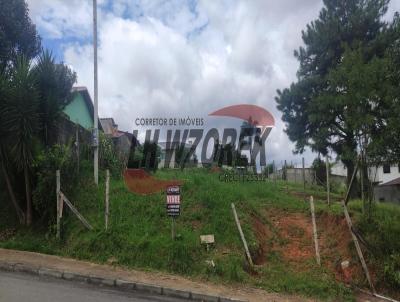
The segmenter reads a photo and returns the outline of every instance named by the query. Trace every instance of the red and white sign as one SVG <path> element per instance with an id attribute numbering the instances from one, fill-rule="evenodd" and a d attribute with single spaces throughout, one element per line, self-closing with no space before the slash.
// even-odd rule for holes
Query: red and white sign
<path id="1" fill-rule="evenodd" d="M 167 204 L 180 204 L 180 195 L 167 195 Z"/>
<path id="2" fill-rule="evenodd" d="M 167 201 L 166 205 L 167 213 L 170 216 L 179 216 L 180 214 L 180 202 L 181 204 L 180 195 L 180 187 L 178 186 L 169 186 L 166 191 L 167 195 Z"/>

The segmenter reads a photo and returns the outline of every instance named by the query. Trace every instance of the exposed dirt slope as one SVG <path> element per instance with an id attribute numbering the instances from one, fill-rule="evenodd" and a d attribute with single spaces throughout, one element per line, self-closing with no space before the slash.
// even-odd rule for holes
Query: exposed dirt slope
<path id="1" fill-rule="evenodd" d="M 277 209 L 268 209 L 262 213 L 259 217 L 253 216 L 253 226 L 259 246 L 257 253 L 254 257 L 255 263 L 259 265 L 265 264 L 267 257 L 267 253 L 271 251 L 279 253 L 288 264 L 300 271 L 304 270 L 315 260 L 315 253 L 311 216 L 303 213 L 292 213 Z M 349 282 L 362 278 L 362 273 L 356 260 L 350 250 L 351 244 L 351 236 L 344 218 L 324 213 L 316 217 L 321 259 L 322 266 L 335 274 L 337 280 L 345 282 Z M 340 267 L 341 262 L 346 260 L 350 261 L 349 276 L 345 277 Z"/>

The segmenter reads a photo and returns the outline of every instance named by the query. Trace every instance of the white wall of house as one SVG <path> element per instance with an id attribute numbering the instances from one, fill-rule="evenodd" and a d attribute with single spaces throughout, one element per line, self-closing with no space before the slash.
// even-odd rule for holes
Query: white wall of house
<path id="1" fill-rule="evenodd" d="M 378 168 L 374 167 L 375 168 L 370 168 L 370 177 L 372 181 L 375 181 L 380 183 L 381 184 L 386 183 L 390 181 L 400 177 L 400 171 L 399 165 L 388 165 L 388 167 L 380 166 Z"/>
<path id="2" fill-rule="evenodd" d="M 390 167 L 390 169 L 384 171 L 384 167 L 385 166 L 371 167 L 369 170 L 370 180 L 377 183 L 382 184 L 388 182 L 392 180 L 400 177 L 399 165 L 390 165 L 392 166 L 385 167 L 386 168 Z M 347 170 L 345 166 L 340 162 L 335 162 L 331 167 L 331 174 L 336 175 L 343 176 L 347 176 Z"/>
<path id="3" fill-rule="evenodd" d="M 347 169 L 344 165 L 344 164 L 340 162 L 336 162 L 331 165 L 331 174 L 334 175 L 342 176 L 347 177 Z"/>

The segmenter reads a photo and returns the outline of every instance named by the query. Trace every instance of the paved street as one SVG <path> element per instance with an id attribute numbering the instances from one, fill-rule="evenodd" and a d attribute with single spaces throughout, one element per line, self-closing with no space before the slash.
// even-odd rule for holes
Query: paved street
<path id="1" fill-rule="evenodd" d="M 152 301 L 163 302 L 168 302 L 177 301 L 177 298 L 172 298 L 139 292 L 123 292 L 83 283 L 78 283 L 69 281 L 44 278 L 27 274 L 0 272 L 0 302 L 79 302 L 83 301 L 88 302 L 148 302 Z M 187 300 L 178 300 L 182 302 Z"/>

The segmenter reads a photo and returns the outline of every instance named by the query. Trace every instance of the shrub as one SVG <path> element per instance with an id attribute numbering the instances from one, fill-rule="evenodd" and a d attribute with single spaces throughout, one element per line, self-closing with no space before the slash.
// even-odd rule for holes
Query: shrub
<path id="1" fill-rule="evenodd" d="M 33 194 L 33 205 L 40 219 L 46 221 L 51 224 L 55 222 L 56 214 L 56 170 L 61 170 L 61 190 L 66 194 L 71 191 L 77 180 L 77 166 L 71 146 L 67 145 L 55 145 L 46 150 L 42 150 L 35 158 L 34 166 L 36 171 L 36 185 Z"/>
<path id="2" fill-rule="evenodd" d="M 370 252 L 378 267 L 382 268 L 382 275 L 377 282 L 387 285 L 389 285 L 393 288 L 400 288 L 400 242 L 398 238 L 400 237 L 400 212 L 397 205 L 389 204 L 375 204 L 370 216 L 366 213 L 361 215 L 358 221 L 357 226 L 363 235 L 368 244 Z M 361 209 L 362 205 L 360 201 L 354 205 Z"/>
<path id="3" fill-rule="evenodd" d="M 387 258 L 384 263 L 384 275 L 386 280 L 385 281 L 389 283 L 392 288 L 400 288 L 400 253 L 396 253 L 391 255 Z"/>
<path id="4" fill-rule="evenodd" d="M 100 133 L 99 152 L 99 162 L 100 168 L 105 169 L 109 169 L 112 175 L 116 175 L 121 176 L 124 169 L 124 162 L 118 155 L 115 147 L 111 139 L 105 136 L 104 134 Z"/>

